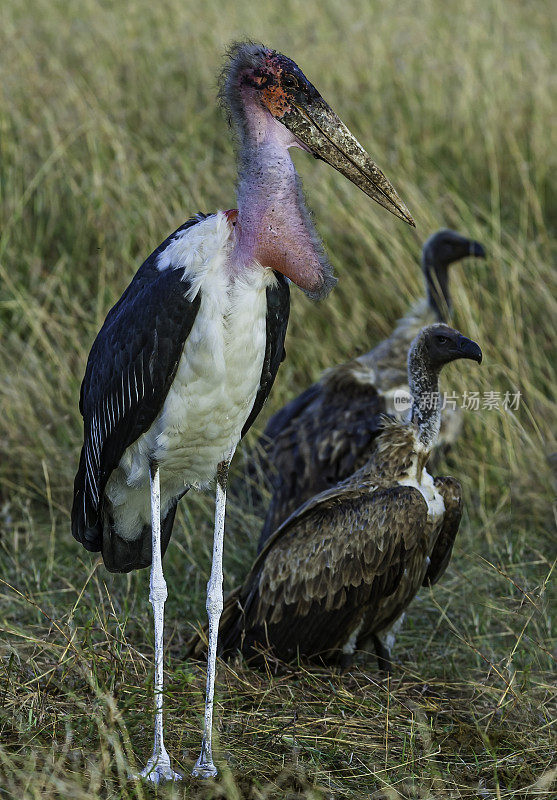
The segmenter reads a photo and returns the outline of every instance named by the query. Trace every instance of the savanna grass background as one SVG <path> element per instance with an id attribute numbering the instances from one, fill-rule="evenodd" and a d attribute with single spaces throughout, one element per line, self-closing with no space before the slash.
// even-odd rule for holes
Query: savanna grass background
<path id="1" fill-rule="evenodd" d="M 552 59 L 555 31 L 552 3 L 487 0 L 268 2 L 92 2 L 3 0 L 0 29 L 0 399 L 0 627 L 0 798 L 149 798 L 155 790 L 127 780 L 128 769 L 143 765 L 151 750 L 152 626 L 147 572 L 113 577 L 69 536 L 69 509 L 81 435 L 77 397 L 89 347 L 107 312 L 145 256 L 192 213 L 234 206 L 234 150 L 214 95 L 222 54 L 229 41 L 250 35 L 294 57 L 394 182 L 417 220 L 415 232 L 379 208 L 333 171 L 302 153 L 294 154 L 317 224 L 341 281 L 329 300 L 316 306 L 294 289 L 286 359 L 259 423 L 328 366 L 367 349 L 385 335 L 422 288 L 418 257 L 422 241 L 439 226 L 451 226 L 485 243 L 488 260 L 465 262 L 452 270 L 457 327 L 482 344 L 485 363 L 452 365 L 444 381 L 449 390 L 522 392 L 518 412 L 467 412 L 464 433 L 446 469 L 462 481 L 466 510 L 451 566 L 439 586 L 421 593 L 398 640 L 394 675 L 384 680 L 371 660 L 343 674 L 299 665 L 278 676 L 251 671 L 239 663 L 219 668 L 217 691 L 219 781 L 163 787 L 161 798 L 555 798 L 557 769 L 551 725 L 555 715 L 554 630 L 555 488 L 547 456 L 555 451 L 555 270 L 554 266 L 555 142 L 550 120 L 556 69 Z M 170 590 L 166 618 L 167 744 L 176 766 L 188 776 L 200 744 L 204 666 L 183 660 L 183 646 L 196 620 L 203 620 L 212 535 L 213 496 L 193 493 L 182 503 L 164 567 Z M 254 549 L 260 523 L 241 487 L 230 497 L 225 561 L 227 590 L 243 578 Z M 242 458 L 236 458 L 235 475 L 241 486 Z"/>

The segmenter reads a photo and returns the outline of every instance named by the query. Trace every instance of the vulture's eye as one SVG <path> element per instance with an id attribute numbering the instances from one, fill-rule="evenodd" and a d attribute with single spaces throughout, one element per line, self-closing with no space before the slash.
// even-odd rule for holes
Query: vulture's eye
<path id="1" fill-rule="evenodd" d="M 448 343 L 449 339 L 447 337 L 440 335 L 436 337 L 439 344 L 443 345 Z"/>

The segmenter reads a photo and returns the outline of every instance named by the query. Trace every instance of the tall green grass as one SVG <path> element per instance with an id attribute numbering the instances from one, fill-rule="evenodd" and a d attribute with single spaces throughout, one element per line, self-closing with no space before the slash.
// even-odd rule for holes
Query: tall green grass
<path id="1" fill-rule="evenodd" d="M 555 352 L 555 137 L 550 118 L 555 94 L 555 25 L 550 3 L 460 0 L 246 3 L 187 2 L 133 3 L 4 0 L 0 30 L 0 627 L 0 795 L 30 798 L 143 797 L 151 791 L 126 782 L 127 765 L 149 755 L 152 645 L 146 573 L 111 577 L 69 535 L 69 507 L 81 435 L 77 398 L 88 351 L 101 322 L 144 257 L 192 213 L 234 206 L 235 163 L 227 125 L 214 100 L 222 53 L 231 40 L 248 36 L 284 51 L 296 60 L 390 177 L 416 218 L 416 232 L 387 214 L 337 174 L 301 153 L 294 156 L 319 229 L 341 281 L 332 296 L 318 306 L 294 290 L 287 354 L 268 405 L 259 422 L 330 365 L 361 352 L 389 333 L 394 321 L 423 290 L 417 261 L 422 241 L 439 226 L 451 226 L 485 243 L 487 262 L 465 262 L 451 271 L 457 327 L 483 345 L 483 367 L 451 367 L 444 381 L 449 390 L 522 392 L 518 412 L 471 412 L 447 470 L 462 481 L 467 510 L 451 567 L 440 585 L 420 596 L 396 649 L 399 666 L 390 684 L 364 663 L 344 676 L 301 667 L 280 678 L 252 673 L 241 665 L 221 668 L 218 691 L 222 783 L 165 789 L 167 797 L 370 797 L 549 797 L 555 789 L 555 745 L 551 730 L 555 597 L 550 580 L 556 553 L 552 477 L 546 456 L 556 451 Z M 198 747 L 203 682 L 201 668 L 179 657 L 191 623 L 202 618 L 211 544 L 212 497 L 192 494 L 182 506 L 165 565 L 168 582 L 168 747 L 186 773 Z M 229 589 L 244 575 L 261 523 L 237 494 L 229 503 L 226 580 Z"/>

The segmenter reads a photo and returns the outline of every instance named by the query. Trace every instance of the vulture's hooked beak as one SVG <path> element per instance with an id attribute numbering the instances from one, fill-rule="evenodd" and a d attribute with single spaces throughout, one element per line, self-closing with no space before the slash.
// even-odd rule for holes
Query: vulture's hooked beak
<path id="1" fill-rule="evenodd" d="M 476 342 L 462 335 L 458 336 L 458 349 L 460 358 L 464 358 L 476 361 L 476 362 L 481 365 L 483 356 L 481 348 Z"/>
<path id="2" fill-rule="evenodd" d="M 469 240 L 469 250 L 468 255 L 472 257 L 485 259 L 487 257 L 485 249 L 482 244 L 478 242 L 473 240 Z"/>

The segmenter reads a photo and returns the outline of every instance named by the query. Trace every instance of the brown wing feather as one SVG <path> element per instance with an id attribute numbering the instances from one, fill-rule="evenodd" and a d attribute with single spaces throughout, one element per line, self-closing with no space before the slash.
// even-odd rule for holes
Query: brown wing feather
<path id="1" fill-rule="evenodd" d="M 324 492 L 289 518 L 274 535 L 255 562 L 243 586 L 228 599 L 221 621 L 220 634 L 222 652 L 226 654 L 240 649 L 249 657 L 256 645 L 271 646 L 276 656 L 286 661 L 297 654 L 312 656 L 341 648 L 361 619 L 365 609 L 374 606 L 395 589 L 427 523 L 427 506 L 421 494 L 410 486 L 380 487 L 353 485 Z M 199 652 L 200 648 L 193 641 L 188 652 Z"/>
<path id="2" fill-rule="evenodd" d="M 380 429 L 381 416 L 385 410 L 384 400 L 372 385 L 357 383 L 354 379 L 339 391 L 337 386 L 320 385 L 309 403 L 301 408 L 300 412 L 288 421 L 281 430 L 268 437 L 264 448 L 270 474 L 272 497 L 260 538 L 260 548 L 281 523 L 306 500 L 343 480 L 362 466 L 368 458 L 375 439 Z M 272 419 L 268 427 L 272 428 Z"/>
<path id="3" fill-rule="evenodd" d="M 445 506 L 445 514 L 442 526 L 430 557 L 430 563 L 423 582 L 424 586 L 435 584 L 444 573 L 450 560 L 455 539 L 458 532 L 463 510 L 461 486 L 457 480 L 451 477 L 436 477 L 434 481 L 435 486 L 442 495 Z"/>

